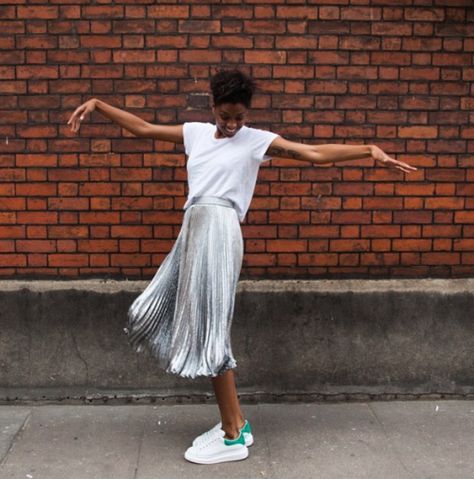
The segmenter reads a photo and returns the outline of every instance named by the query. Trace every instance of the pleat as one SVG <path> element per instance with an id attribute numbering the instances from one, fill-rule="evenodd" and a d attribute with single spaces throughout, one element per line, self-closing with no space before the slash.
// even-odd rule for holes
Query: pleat
<path id="1" fill-rule="evenodd" d="M 128 310 L 128 322 L 125 331 L 128 335 L 129 343 L 136 352 L 141 352 L 148 348 L 164 368 L 168 364 L 171 339 L 171 331 L 174 313 L 179 273 L 179 262 L 181 242 L 179 235 L 170 253 L 169 253 L 144 291 L 137 297 Z"/>
<path id="2" fill-rule="evenodd" d="M 233 208 L 210 204 L 194 204 L 186 210 L 181 230 L 173 249 L 162 264 L 152 281 L 129 309 L 128 335 L 131 343 L 138 352 L 146 346 L 165 368 L 167 372 L 177 374 L 183 377 L 210 376 L 214 377 L 236 366 L 231 345 L 231 329 L 236 290 L 242 262 L 243 244 L 237 213 Z"/>

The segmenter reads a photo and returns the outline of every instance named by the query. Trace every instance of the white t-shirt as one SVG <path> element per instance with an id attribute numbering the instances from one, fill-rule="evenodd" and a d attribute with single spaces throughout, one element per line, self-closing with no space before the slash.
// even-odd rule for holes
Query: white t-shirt
<path id="1" fill-rule="evenodd" d="M 189 192 L 187 201 L 184 206 L 185 210 L 193 198 L 201 196 L 215 196 L 228 199 L 234 203 L 240 222 L 244 219 L 252 198 L 260 165 L 264 161 L 270 159 L 265 153 L 272 142 L 278 135 L 271 132 L 244 126 L 232 137 L 215 139 L 216 125 L 211 123 L 189 122 L 183 124 L 184 147 L 188 158 L 187 165 Z"/>

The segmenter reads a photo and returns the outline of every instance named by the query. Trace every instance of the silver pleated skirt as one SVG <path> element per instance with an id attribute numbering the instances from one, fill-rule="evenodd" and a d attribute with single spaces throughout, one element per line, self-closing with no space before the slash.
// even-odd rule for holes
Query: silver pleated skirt
<path id="1" fill-rule="evenodd" d="M 131 345 L 136 351 L 149 350 L 166 372 L 185 377 L 209 376 L 215 377 L 236 366 L 231 347 L 231 328 L 234 306 L 235 294 L 243 259 L 243 241 L 237 213 L 230 200 L 214 197 L 199 197 L 185 211 L 182 228 L 173 247 L 146 288 L 134 301 L 128 311 L 128 322 L 125 331 Z"/>

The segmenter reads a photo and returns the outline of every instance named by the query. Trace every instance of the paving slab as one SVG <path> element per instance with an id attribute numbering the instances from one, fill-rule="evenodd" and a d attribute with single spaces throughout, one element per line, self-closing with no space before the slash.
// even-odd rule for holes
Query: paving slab
<path id="1" fill-rule="evenodd" d="M 395 401 L 387 402 L 246 404 L 242 406 L 245 415 L 251 422 L 255 439 L 248 460 L 207 466 L 191 464 L 182 455 L 194 438 L 214 425 L 219 419 L 217 406 L 213 404 L 171 405 L 84 405 L 0 406 L 0 449 L 3 459 L 0 464 L 0 478 L 5 479 L 204 479 L 212 478 L 268 479 L 473 479 L 474 463 L 472 441 L 474 434 L 474 401 L 440 401 Z"/>
<path id="2" fill-rule="evenodd" d="M 146 409 L 138 407 L 117 406 L 113 407 L 105 406 L 90 407 L 72 406 L 44 406 L 31 408 L 31 417 L 1 466 L 0 475 L 1 479 L 109 479 L 128 479 L 134 476 L 144 425 L 148 419 Z"/>
<path id="3" fill-rule="evenodd" d="M 408 470 L 412 471 L 416 478 L 442 479 L 469 478 L 474 478 L 474 401 L 440 401 L 420 401 L 380 403 L 368 403 L 383 428 L 389 443 L 393 451 Z"/>

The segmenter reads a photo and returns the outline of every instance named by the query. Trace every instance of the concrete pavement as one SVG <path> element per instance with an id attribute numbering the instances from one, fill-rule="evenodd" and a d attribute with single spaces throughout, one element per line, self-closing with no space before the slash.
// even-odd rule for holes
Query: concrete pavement
<path id="1" fill-rule="evenodd" d="M 183 453 L 195 437 L 218 422 L 217 406 L 213 404 L 167 405 L 0 405 L 0 478 L 5 479 L 193 479 L 221 478 L 235 479 L 315 479 L 472 479 L 474 475 L 474 400 L 415 400 L 411 401 L 383 401 L 379 402 L 243 404 L 243 411 L 252 424 L 255 438 L 248 460 L 209 466 L 195 465 L 184 460 Z"/>

